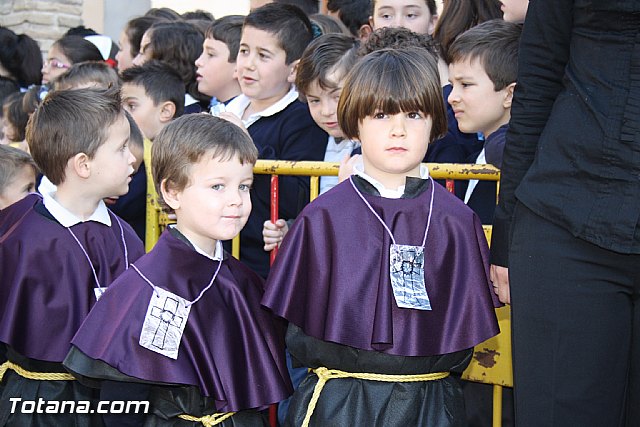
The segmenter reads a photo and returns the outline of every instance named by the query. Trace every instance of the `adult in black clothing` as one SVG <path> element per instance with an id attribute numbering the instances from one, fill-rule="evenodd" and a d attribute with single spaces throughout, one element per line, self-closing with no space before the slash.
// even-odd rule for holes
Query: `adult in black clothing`
<path id="1" fill-rule="evenodd" d="M 495 214 L 492 245 L 492 279 L 502 302 L 513 301 L 513 354 L 517 426 L 636 426 L 640 417 L 640 272 L 640 33 L 640 1 L 599 2 L 584 0 L 531 0 L 521 41 L 518 80 L 504 155 L 499 206 Z"/>

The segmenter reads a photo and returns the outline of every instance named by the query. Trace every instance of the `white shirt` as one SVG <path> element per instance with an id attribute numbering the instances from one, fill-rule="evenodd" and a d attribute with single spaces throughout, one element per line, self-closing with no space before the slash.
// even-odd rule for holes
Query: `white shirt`
<path id="1" fill-rule="evenodd" d="M 298 92 L 292 85 L 289 92 L 282 98 L 262 111 L 254 113 L 245 119 L 242 119 L 244 113 L 252 100 L 243 94 L 239 95 L 227 104 L 225 108 L 226 112 L 231 112 L 241 119 L 246 128 L 250 126 L 258 120 L 263 117 L 271 116 L 280 112 L 293 102 L 298 99 Z"/>
<path id="2" fill-rule="evenodd" d="M 464 202 L 467 205 L 473 192 L 475 188 L 479 181 L 480 180 L 474 179 L 470 179 L 468 185 L 465 195 Z M 486 164 L 485 151 L 485 149 L 483 148 L 477 158 L 475 164 Z"/>
<path id="3" fill-rule="evenodd" d="M 364 168 L 362 164 L 355 164 L 353 169 L 354 171 L 354 175 L 357 175 L 368 181 L 368 182 L 376 188 L 382 197 L 393 199 L 398 199 L 402 197 L 405 189 L 405 185 L 399 186 L 396 190 L 390 189 L 385 188 L 383 184 L 378 181 L 374 178 L 368 175 L 364 172 Z M 425 165 L 421 164 L 420 167 L 420 179 L 428 179 L 429 177 L 428 169 Z"/>
<path id="4" fill-rule="evenodd" d="M 353 150 L 360 145 L 359 142 L 351 140 L 344 139 L 337 144 L 333 136 L 329 136 L 327 146 L 325 153 L 324 161 L 329 162 L 340 162 L 345 156 L 349 156 Z M 322 194 L 338 184 L 338 177 L 330 176 L 324 176 L 320 178 L 320 194 Z"/>
<path id="5" fill-rule="evenodd" d="M 220 240 L 216 241 L 216 245 L 215 252 L 213 257 L 208 254 L 198 246 L 186 236 L 181 233 L 184 238 L 193 246 L 196 252 L 212 260 L 217 261 L 223 261 L 223 246 Z M 170 224 L 169 227 L 171 228 L 175 228 L 175 224 Z"/>
<path id="6" fill-rule="evenodd" d="M 55 191 L 51 192 L 46 192 L 42 193 L 44 206 L 61 225 L 68 228 L 82 222 L 93 221 L 101 223 L 110 227 L 111 225 L 111 219 L 107 208 L 104 202 L 101 199 L 96 209 L 87 220 L 82 220 L 59 203 L 55 198 Z"/>

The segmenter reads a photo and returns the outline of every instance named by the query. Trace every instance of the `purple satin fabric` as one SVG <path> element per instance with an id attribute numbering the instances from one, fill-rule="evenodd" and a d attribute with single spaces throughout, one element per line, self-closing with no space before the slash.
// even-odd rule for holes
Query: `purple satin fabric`
<path id="1" fill-rule="evenodd" d="M 214 284 L 191 309 L 179 349 L 178 358 L 174 360 L 139 346 L 139 337 L 153 289 L 132 268 L 113 283 L 91 312 L 73 340 L 73 344 L 89 357 L 101 360 L 127 375 L 151 382 L 193 385 L 199 387 L 203 395 L 214 398 L 218 411 L 225 412 L 261 407 L 284 399 L 292 392 L 284 355 L 284 323 L 259 305 L 263 290 L 263 280 L 231 256 L 224 260 Z M 134 264 L 153 283 L 192 302 L 210 280 L 218 262 L 200 255 L 166 230 L 152 251 Z"/>
<path id="2" fill-rule="evenodd" d="M 431 311 L 398 308 L 393 297 L 389 275 L 389 253 L 390 239 L 383 227 L 357 195 L 349 182 L 345 181 L 318 198 L 302 212 L 285 238 L 267 281 L 263 304 L 302 329 L 306 334 L 325 341 L 402 356 L 428 356 L 449 353 L 469 348 L 499 333 L 494 307 L 500 306 L 489 281 L 488 247 L 478 218 L 469 208 L 438 184 L 435 188 L 432 220 L 425 248 L 425 283 L 432 307 Z M 427 190 L 413 199 L 387 199 L 365 193 L 365 197 L 391 230 L 398 244 L 421 245 L 428 216 L 431 190 Z"/>
<path id="3" fill-rule="evenodd" d="M 62 362 L 70 348 L 70 341 L 95 302 L 94 288 L 96 284 L 91 268 L 84 254 L 67 229 L 55 221 L 46 217 L 35 210 L 37 204 L 43 210 L 40 196 L 33 194 L 0 212 L 0 341 L 8 345 L 26 357 L 51 362 Z M 111 228 L 93 221 L 77 224 L 71 228 L 89 255 L 102 286 L 107 286 L 125 270 L 124 250 L 119 228 L 113 216 Z M 133 262 L 144 253 L 143 245 L 129 225 L 121 220 L 127 246 L 129 261 Z"/>

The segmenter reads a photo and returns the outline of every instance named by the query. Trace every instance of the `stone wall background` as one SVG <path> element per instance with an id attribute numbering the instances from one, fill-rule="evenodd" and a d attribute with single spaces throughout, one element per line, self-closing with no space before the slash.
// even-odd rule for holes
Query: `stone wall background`
<path id="1" fill-rule="evenodd" d="M 59 38 L 70 28 L 83 24 L 82 16 L 83 10 L 83 0 L 0 0 L 0 25 L 7 27 L 19 34 L 24 33 L 35 39 L 40 45 L 41 49 L 45 55 L 53 42 Z"/>

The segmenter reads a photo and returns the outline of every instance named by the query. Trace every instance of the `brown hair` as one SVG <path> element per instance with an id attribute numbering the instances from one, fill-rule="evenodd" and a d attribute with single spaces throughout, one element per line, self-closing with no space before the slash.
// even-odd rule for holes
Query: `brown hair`
<path id="1" fill-rule="evenodd" d="M 522 25 L 500 19 L 495 19 L 480 24 L 468 30 L 456 38 L 450 46 L 448 55 L 452 63 L 478 60 L 489 78 L 493 82 L 495 91 L 499 91 L 516 81 L 518 68 L 518 49 Z"/>
<path id="2" fill-rule="evenodd" d="M 437 139 L 447 131 L 446 112 L 436 62 L 433 56 L 425 50 L 383 49 L 367 55 L 359 61 L 348 75 L 339 102 L 337 115 L 339 124 L 345 136 L 350 139 L 357 139 L 359 135 L 359 126 L 363 119 L 379 111 L 389 114 L 418 111 L 430 116 L 432 120 L 431 140 Z"/>
<path id="3" fill-rule="evenodd" d="M 0 144 L 0 194 L 4 193 L 6 188 L 11 182 L 14 175 L 24 166 L 31 166 L 36 174 L 37 172 L 37 167 L 32 157 L 26 152 L 20 149 L 7 145 Z"/>
<path id="4" fill-rule="evenodd" d="M 341 80 L 354 65 L 357 60 L 356 51 L 358 43 L 354 38 L 348 35 L 335 33 L 329 33 L 321 36 L 312 41 L 305 50 L 297 66 L 296 79 L 295 84 L 302 98 L 306 96 L 310 86 L 317 80 L 321 89 L 334 89 L 335 82 L 328 81 L 329 74 L 338 73 Z"/>
<path id="5" fill-rule="evenodd" d="M 115 89 L 101 90 L 100 89 L 82 89 L 51 92 L 33 114 L 27 126 L 26 139 L 33 157 L 43 174 L 48 177 L 53 184 L 58 185 L 64 181 L 67 163 L 69 159 L 79 153 L 84 153 L 92 159 L 99 147 L 107 140 L 109 128 L 122 114 L 122 109 L 119 91 Z"/>
<path id="6" fill-rule="evenodd" d="M 240 42 L 244 17 L 240 15 L 228 15 L 214 21 L 208 28 L 205 33 L 205 38 L 218 40 L 226 45 L 229 51 L 228 63 L 236 63 Z"/>
<path id="7" fill-rule="evenodd" d="M 206 155 L 227 160 L 237 156 L 242 164 L 248 163 L 255 164 L 258 152 L 251 138 L 237 126 L 223 119 L 203 114 L 190 114 L 179 118 L 166 125 L 155 139 L 152 148 L 152 172 L 155 188 L 159 196 L 159 202 L 166 210 L 168 207 L 162 198 L 161 185 L 166 181 L 165 188 L 170 187 L 176 190 L 181 191 L 189 185 L 191 165 L 199 162 L 202 157 Z"/>
<path id="8" fill-rule="evenodd" d="M 20 92 L 16 92 L 5 98 L 2 108 L 2 114 L 13 129 L 14 133 L 12 138 L 12 142 L 22 142 L 25 138 L 25 131 L 29 117 L 27 113 L 23 109 L 23 101 L 25 94 Z"/>
<path id="9" fill-rule="evenodd" d="M 116 71 L 104 61 L 86 61 L 78 63 L 72 65 L 66 72 L 55 79 L 52 84 L 54 90 L 74 89 L 79 86 L 86 85 L 93 85 L 105 89 L 112 87 L 117 88 L 120 86 L 120 79 Z"/>

